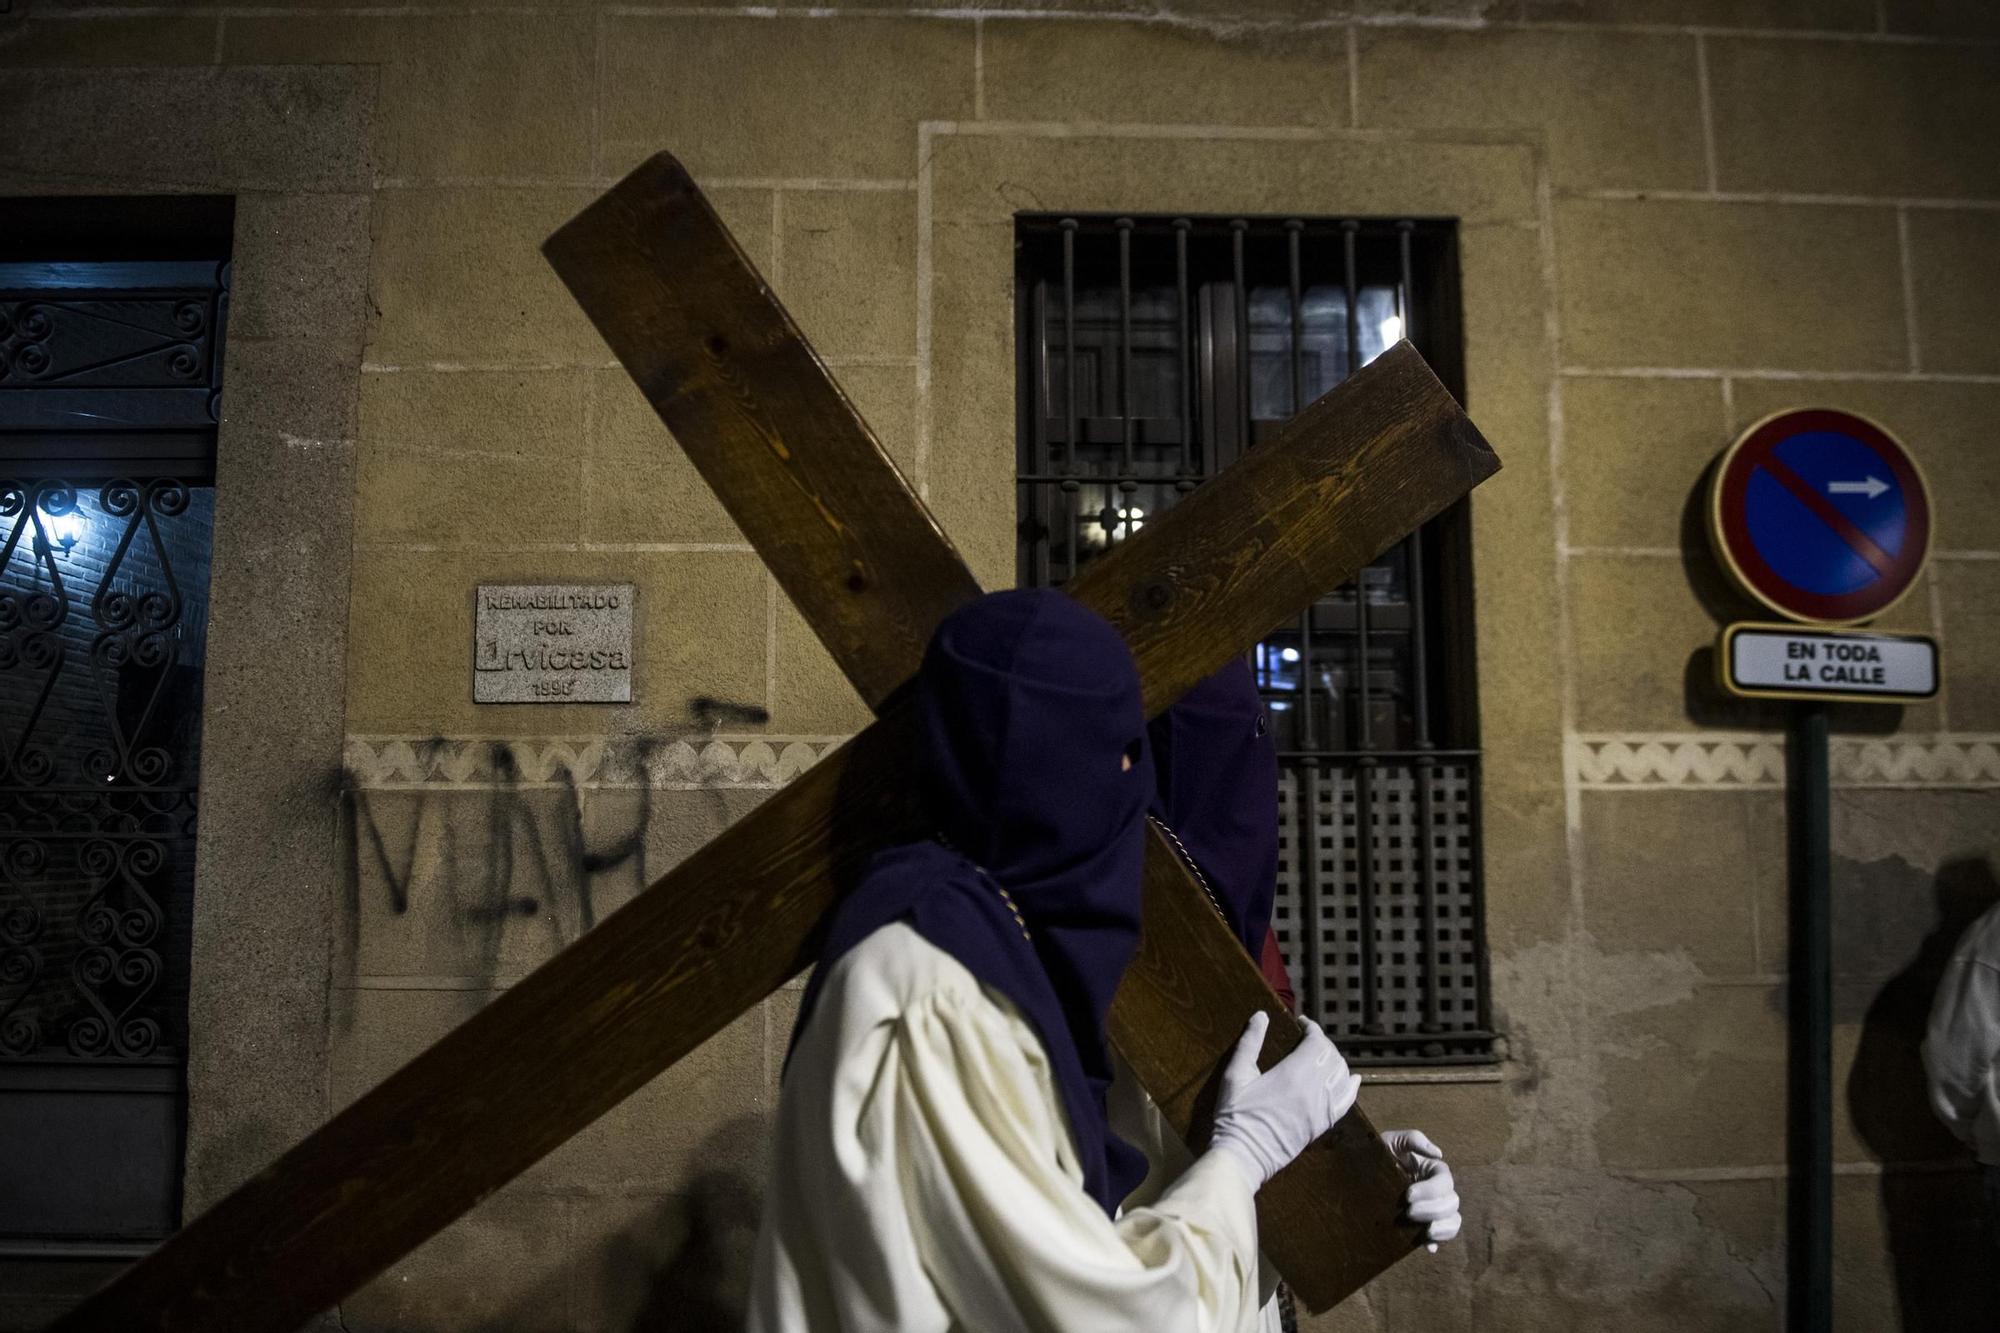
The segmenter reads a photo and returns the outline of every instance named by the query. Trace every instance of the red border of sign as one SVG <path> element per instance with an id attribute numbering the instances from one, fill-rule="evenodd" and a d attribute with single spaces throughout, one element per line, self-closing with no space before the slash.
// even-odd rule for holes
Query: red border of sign
<path id="1" fill-rule="evenodd" d="M 1914 585 L 1927 557 L 1931 535 L 1930 503 L 1923 477 L 1910 453 L 1886 429 L 1862 416 L 1834 409 L 1795 409 L 1773 414 L 1750 427 L 1721 457 L 1711 487 L 1710 536 L 1718 554 L 1744 590 L 1770 609 L 1798 620 L 1831 625 L 1850 624 L 1878 616 L 1896 604 Z M 1749 533 L 1745 510 L 1750 475 L 1785 439 L 1810 431 L 1835 431 L 1853 436 L 1878 451 L 1902 488 L 1906 509 L 1905 540 L 1881 579 L 1858 592 L 1832 596 L 1810 593 L 1783 580 L 1758 553 Z"/>

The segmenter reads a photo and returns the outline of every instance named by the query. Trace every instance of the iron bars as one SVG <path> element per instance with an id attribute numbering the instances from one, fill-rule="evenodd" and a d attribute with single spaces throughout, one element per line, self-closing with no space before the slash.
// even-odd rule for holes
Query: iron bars
<path id="1" fill-rule="evenodd" d="M 1454 224 L 1446 220 L 1023 215 L 1018 224 L 1019 339 L 1018 579 L 1026 585 L 1063 584 L 1277 429 L 1312 400 L 1407 335 L 1456 392 L 1461 381 Z M 1467 523 L 1457 507 L 1264 639 L 1253 658 L 1283 753 L 1282 860 L 1274 926 L 1312 1012 L 1360 1062 L 1465 1062 L 1491 1059 L 1480 889 L 1478 769 Z"/>

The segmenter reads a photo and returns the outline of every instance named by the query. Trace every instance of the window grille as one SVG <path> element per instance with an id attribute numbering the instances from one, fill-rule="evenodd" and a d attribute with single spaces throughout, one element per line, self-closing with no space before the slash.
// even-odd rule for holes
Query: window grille
<path id="1" fill-rule="evenodd" d="M 1021 584 L 1057 587 L 1404 335 L 1462 398 L 1454 223 L 1442 220 L 1019 215 L 1017 219 L 1018 577 Z M 1492 1059 L 1481 899 L 1479 761 L 1473 672 L 1468 531 L 1461 503 L 1258 644 L 1252 661 L 1281 749 L 1281 861 L 1273 925 L 1307 1013 L 1319 1019 L 1356 1063 L 1474 1062 Z"/>

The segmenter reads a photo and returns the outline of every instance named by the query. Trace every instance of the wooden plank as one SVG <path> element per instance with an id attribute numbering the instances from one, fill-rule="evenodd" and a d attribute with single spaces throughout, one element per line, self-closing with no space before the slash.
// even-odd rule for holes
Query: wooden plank
<path id="1" fill-rule="evenodd" d="M 1252 451 L 1080 575 L 1070 591 L 1121 629 L 1140 663 L 1149 716 L 1327 591 L 1350 579 L 1384 550 L 1498 469 L 1498 459 L 1410 344 L 1402 342 L 1291 420 L 1272 443 Z M 1274 1016 L 1263 1057 L 1266 1066 L 1297 1045 L 1298 1032 L 1250 959 L 1186 875 L 1178 858 L 1156 834 L 1146 854 L 1145 938 L 1116 995 L 1109 1025 L 1113 1043 L 1175 1127 L 1197 1151 L 1205 1146 L 1218 1072 L 1251 1012 L 1261 1006 Z M 1404 1177 L 1359 1106 L 1258 1193 L 1259 1240 L 1302 1301 L 1315 1312 L 1331 1308 L 1413 1249 L 1422 1232 L 1400 1220 Z"/>
<path id="2" fill-rule="evenodd" d="M 1201 894 L 1187 894 L 1181 861 L 1155 830 L 1147 847 L 1143 946 L 1121 982 L 1107 1022 L 1111 1040 L 1173 1125 L 1197 1153 L 1207 1145 L 1221 1068 L 1251 1014 L 1261 1007 L 1273 1017 L 1260 1062 L 1267 1068 L 1298 1045 L 1301 1031 L 1225 923 Z M 1421 1244 L 1424 1230 L 1402 1219 L 1402 1198 L 1408 1182 L 1359 1105 L 1258 1191 L 1259 1244 L 1302 1302 L 1314 1313 L 1332 1308 Z"/>
<path id="3" fill-rule="evenodd" d="M 767 563 L 796 574 L 785 583 L 794 602 L 871 704 L 915 671 L 931 626 L 978 590 L 955 551 L 835 386 L 808 344 L 677 162 L 660 153 L 560 231 L 544 247 L 551 262 Z M 1114 1018 L 1127 1061 L 1191 1143 L 1205 1139 L 1207 1118 L 1174 1091 L 1206 1086 L 1217 1052 L 1208 1024 L 1227 1016 L 1237 1032 L 1255 1004 L 1283 1013 L 1253 968 L 1250 988 L 1226 959 L 1240 950 L 1177 858 L 1149 849 L 1149 912 L 1174 914 L 1178 957 L 1163 951 L 1168 930 L 1152 928 Z M 1401 1175 L 1359 1111 L 1259 1198 L 1265 1248 L 1311 1309 L 1327 1309 L 1407 1251 L 1412 1238 L 1398 1233 Z M 1183 598 L 1176 583 L 1128 570 L 1129 556 L 1079 584 L 1078 595 L 1133 614 L 1115 617 L 1128 632 L 1158 633 L 1174 615 L 1198 619 L 1230 601 L 1226 580 Z M 1269 500 L 1266 524 L 1282 532 L 1294 512 L 1342 500 L 1281 466 L 1231 484 L 1253 485 Z M 864 598 L 834 576 L 853 533 L 900 533 L 900 558 L 876 564 Z M 1438 409 L 1439 397 L 1421 378 L 1378 375 L 1367 381 L 1378 391 L 1406 395 L 1381 411 Z M 1161 681 L 1149 699 L 1154 713 L 1192 680 Z M 1290 1049 L 1296 1029 L 1280 1022 L 1272 1049 Z M 1323 413 L 1300 429 L 1331 428 Z M 1341 534 L 1365 546 L 1369 533 Z M 927 533 L 936 549 L 918 553 Z"/>
<path id="4" fill-rule="evenodd" d="M 893 710 L 222 1201 L 56 1325 L 57 1330 L 214 1330 L 279 1333 L 331 1305 L 570 1137 L 779 985 L 807 961 L 813 927 L 873 849 L 916 833 L 902 784 L 908 716 Z M 1498 464 L 1419 359 L 1400 348 L 1335 390 L 1286 431 L 1143 531 L 1074 590 L 1127 631 L 1151 708 L 1232 656 L 1467 490 Z M 1130 981 L 1169 988 L 1168 1010 L 1187 1008 L 1171 953 L 1162 953 Z M 1200 1105 L 1184 1092 L 1213 1052 L 1195 1052 L 1180 1083 L 1155 1073 L 1169 1108 Z M 1268 1184 L 1259 1202 L 1289 1211 L 1290 1170 Z M 1249 600 L 1248 615 L 1198 615 L 1218 597 Z M 1269 526 L 1272 511 L 1308 529 L 1302 535 Z M 1422 427 L 1407 430 L 1382 412 L 1414 412 Z M 1239 1030 L 1249 1003 L 1226 1021 Z M 1140 1045 L 1139 1062 L 1163 1058 Z"/>
<path id="5" fill-rule="evenodd" d="M 680 164 L 663 152 L 647 161 L 548 239 L 544 253 L 712 489 L 867 703 L 873 708 L 910 677 L 939 619 L 981 591 L 968 568 Z"/>
<path id="6" fill-rule="evenodd" d="M 1499 469 L 1499 459 L 1411 344 L 1403 340 L 1289 420 L 1270 443 L 1247 452 L 1217 479 L 1204 484 L 1081 573 L 1068 590 L 1119 628 L 1142 664 L 1149 717 L 1329 590 L 1352 578 L 1378 555 Z"/>

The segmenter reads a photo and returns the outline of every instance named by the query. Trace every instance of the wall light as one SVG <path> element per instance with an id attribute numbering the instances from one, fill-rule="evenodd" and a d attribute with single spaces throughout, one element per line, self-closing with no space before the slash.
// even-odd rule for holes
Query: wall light
<path id="1" fill-rule="evenodd" d="M 86 525 L 84 515 L 73 510 L 59 514 L 51 514 L 45 509 L 40 509 L 40 518 L 43 531 L 50 542 L 60 547 L 66 556 L 83 537 Z"/>

